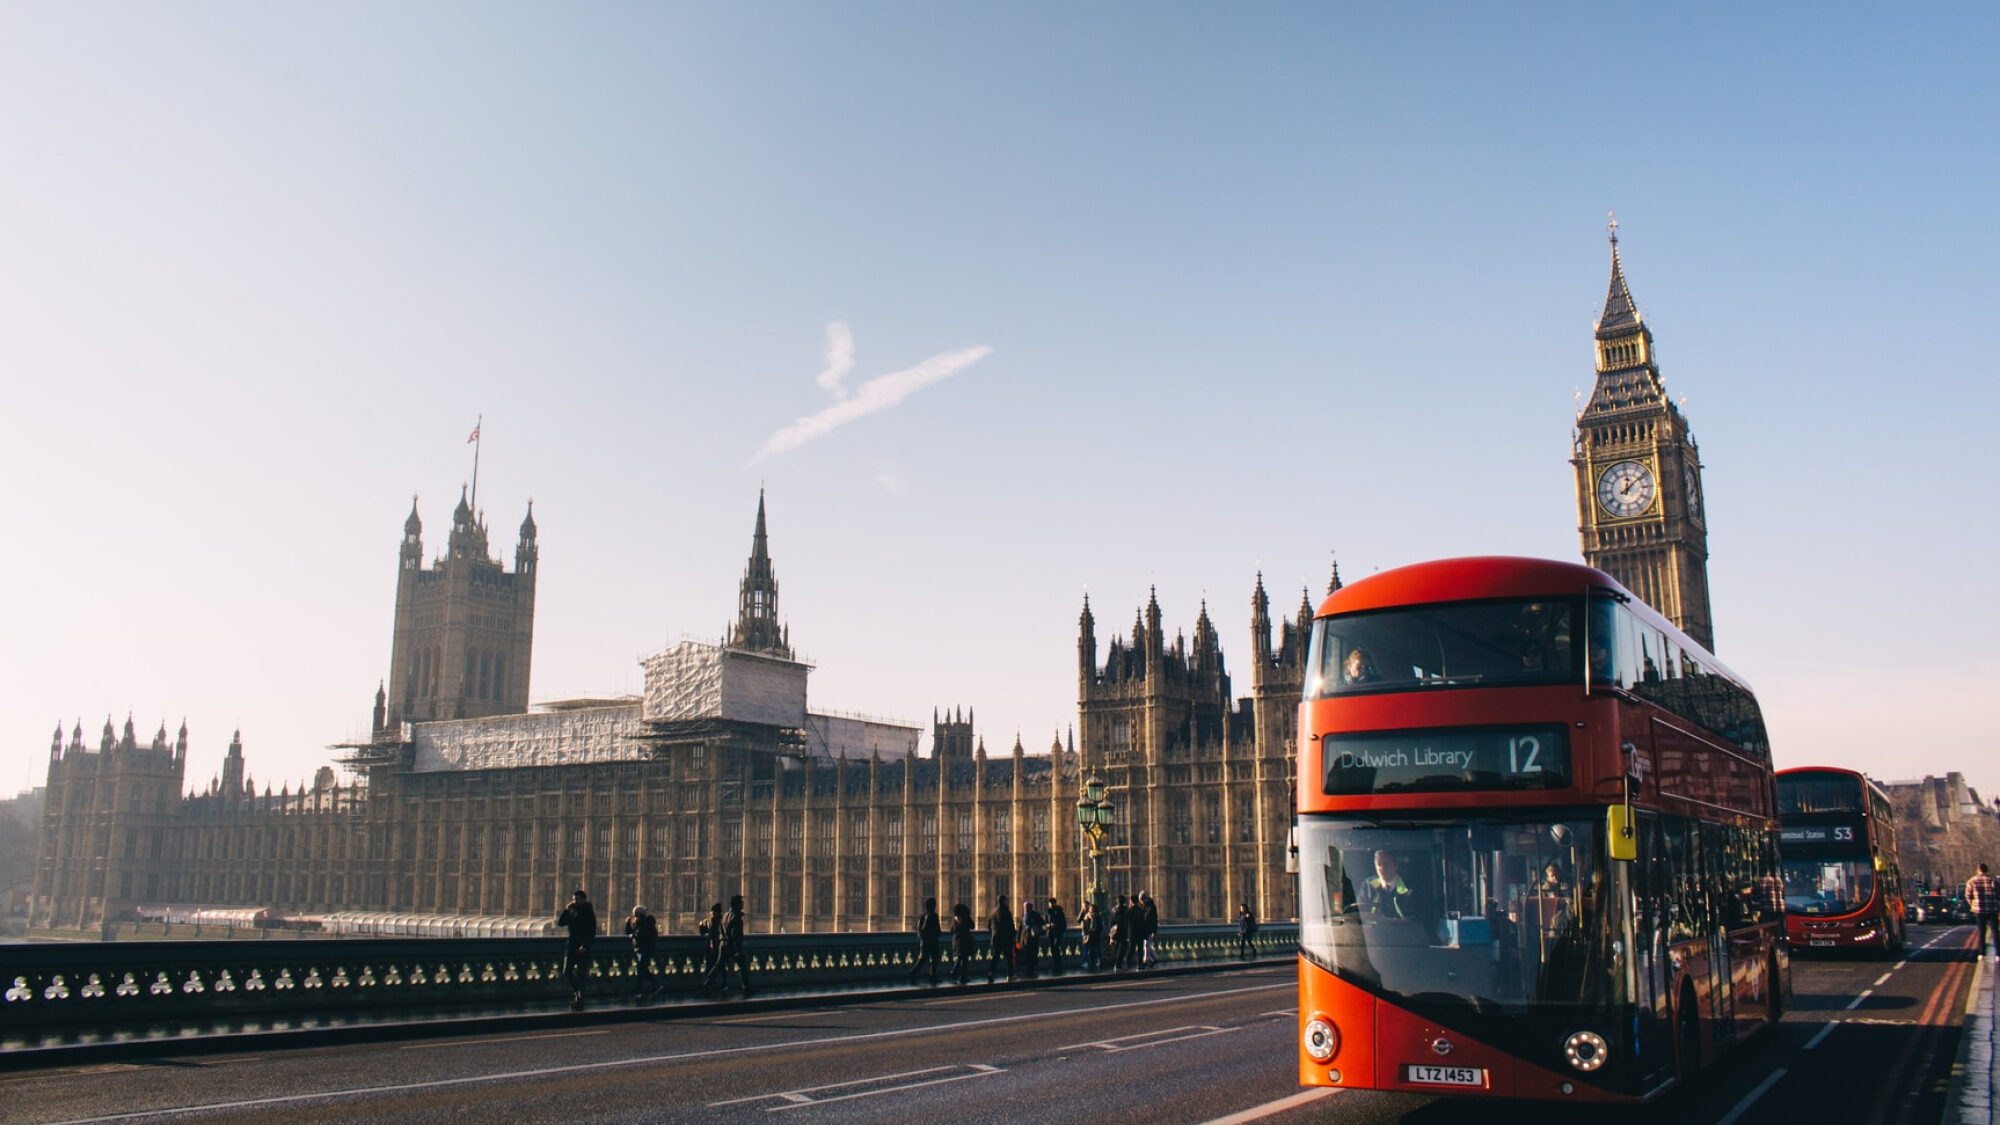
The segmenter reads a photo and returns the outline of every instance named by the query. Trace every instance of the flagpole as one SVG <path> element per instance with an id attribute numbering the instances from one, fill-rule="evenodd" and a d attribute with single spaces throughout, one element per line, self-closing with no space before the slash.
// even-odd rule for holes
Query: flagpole
<path id="1" fill-rule="evenodd" d="M 483 413 L 478 416 L 473 433 L 473 443 L 475 447 L 475 459 L 473 468 L 471 490 L 471 507 L 475 520 L 477 520 L 477 478 L 483 419 Z"/>

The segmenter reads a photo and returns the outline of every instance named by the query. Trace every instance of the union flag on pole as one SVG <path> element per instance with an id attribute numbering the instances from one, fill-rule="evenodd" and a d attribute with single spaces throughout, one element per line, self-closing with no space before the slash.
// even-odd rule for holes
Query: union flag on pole
<path id="1" fill-rule="evenodd" d="M 476 424 L 474 429 L 472 430 L 467 439 L 468 443 L 475 443 L 480 439 L 481 424 Z"/>

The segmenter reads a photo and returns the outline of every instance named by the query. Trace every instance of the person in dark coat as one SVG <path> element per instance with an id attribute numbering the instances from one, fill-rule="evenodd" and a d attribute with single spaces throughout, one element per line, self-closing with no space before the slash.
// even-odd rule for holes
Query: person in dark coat
<path id="1" fill-rule="evenodd" d="M 580 1010 L 584 1005 L 584 990 L 590 968 L 592 949 L 598 926 L 597 917 L 585 891 L 579 887 L 574 893 L 572 902 L 560 912 L 555 923 L 566 931 L 562 975 L 572 990 L 572 1009 Z"/>
<path id="2" fill-rule="evenodd" d="M 960 985 L 967 984 L 971 963 L 976 954 L 975 923 L 966 904 L 959 903 L 955 906 L 951 931 L 951 945 L 954 956 L 954 966 L 953 973 Z"/>
<path id="3" fill-rule="evenodd" d="M 1048 930 L 1048 949 L 1052 971 L 1057 974 L 1061 974 L 1063 948 L 1069 928 L 1069 922 L 1065 913 L 1056 898 L 1050 897 L 1047 903 L 1046 917 Z"/>
<path id="4" fill-rule="evenodd" d="M 720 959 L 724 926 L 724 909 L 722 903 L 718 902 L 712 904 L 708 917 L 699 925 L 698 930 L 705 942 L 703 965 L 704 974 L 711 970 Z"/>
<path id="5" fill-rule="evenodd" d="M 1257 922 L 1247 903 L 1239 904 L 1237 920 L 1237 940 L 1239 956 L 1247 960 L 1255 956 L 1254 939 L 1257 930 Z"/>
<path id="6" fill-rule="evenodd" d="M 1121 894 L 1111 912 L 1109 920 L 1108 937 L 1111 948 L 1111 966 L 1114 971 L 1122 971 L 1126 968 L 1132 942 L 1132 930 L 1134 921 L 1126 895 Z"/>
<path id="7" fill-rule="evenodd" d="M 740 894 L 730 898 L 730 911 L 722 920 L 720 945 L 716 961 L 702 980 L 700 987 L 705 990 L 713 983 L 722 982 L 725 992 L 727 987 L 725 977 L 729 966 L 733 963 L 739 969 L 743 997 L 747 999 L 752 993 L 749 974 L 749 962 L 745 942 L 744 900 Z"/>
<path id="8" fill-rule="evenodd" d="M 1139 897 L 1141 903 L 1137 908 L 1141 916 L 1136 936 L 1141 951 L 1139 963 L 1141 968 L 1150 968 L 1157 964 L 1154 947 L 1154 940 L 1158 930 L 1158 910 L 1150 894 L 1143 891 Z"/>
<path id="9" fill-rule="evenodd" d="M 1024 899 L 1016 947 L 1017 951 L 1017 965 L 1026 976 L 1035 977 L 1039 964 L 1040 947 L 1046 935 L 1046 917 L 1040 913 L 1033 899 Z"/>
<path id="10" fill-rule="evenodd" d="M 660 988 L 654 968 L 658 935 L 657 920 L 641 905 L 635 905 L 625 923 L 625 933 L 630 940 L 634 959 L 634 970 L 638 980 L 637 998 L 646 998 L 657 993 Z"/>
<path id="11" fill-rule="evenodd" d="M 1014 979 L 1015 947 L 1018 936 L 1014 919 L 1006 900 L 1002 899 L 992 916 L 989 925 L 989 983 L 993 982 L 1003 965 L 1009 982 Z"/>
<path id="12" fill-rule="evenodd" d="M 1103 921 L 1094 903 L 1086 901 L 1077 920 L 1080 937 L 1082 970 L 1086 972 L 1094 972 L 1102 970 L 1104 929 Z"/>
<path id="13" fill-rule="evenodd" d="M 930 964 L 931 984 L 937 985 L 940 967 L 940 922 L 937 912 L 937 900 L 933 897 L 925 900 L 923 912 L 918 921 L 917 932 L 920 947 L 919 954 L 910 974 L 911 983 L 916 983 L 926 962 Z"/>

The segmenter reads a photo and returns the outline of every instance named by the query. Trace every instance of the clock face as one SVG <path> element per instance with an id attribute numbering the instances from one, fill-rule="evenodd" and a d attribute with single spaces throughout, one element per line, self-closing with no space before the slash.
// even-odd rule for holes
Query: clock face
<path id="1" fill-rule="evenodd" d="M 1689 511 L 1698 518 L 1701 514 L 1701 502 L 1698 478 L 1695 468 L 1691 464 L 1684 467 Z"/>
<path id="2" fill-rule="evenodd" d="M 1597 488 L 1597 499 L 1603 510 L 1612 516 L 1629 517 L 1639 515 L 1651 506 L 1656 490 L 1653 474 L 1646 465 L 1637 461 L 1627 460 L 1614 463 L 1601 475 Z"/>

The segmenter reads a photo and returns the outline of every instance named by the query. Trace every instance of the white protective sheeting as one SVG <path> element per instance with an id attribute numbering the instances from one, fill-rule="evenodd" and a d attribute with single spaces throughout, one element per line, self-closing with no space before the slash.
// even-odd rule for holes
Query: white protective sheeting
<path id="1" fill-rule="evenodd" d="M 800 729 L 805 725 L 808 664 L 694 641 L 684 641 L 642 660 L 645 675 L 644 718 L 653 722 L 722 719 Z"/>
<path id="2" fill-rule="evenodd" d="M 610 706 L 414 724 L 411 731 L 415 752 L 414 769 L 420 772 L 512 768 L 591 762 L 644 759 L 650 756 L 647 744 L 633 737 L 643 731 L 640 705 L 637 701 Z"/>
<path id="3" fill-rule="evenodd" d="M 811 714 L 807 718 L 807 753 L 816 757 L 865 759 L 877 754 L 885 760 L 915 757 L 921 729 L 917 727 L 847 716 Z"/>

